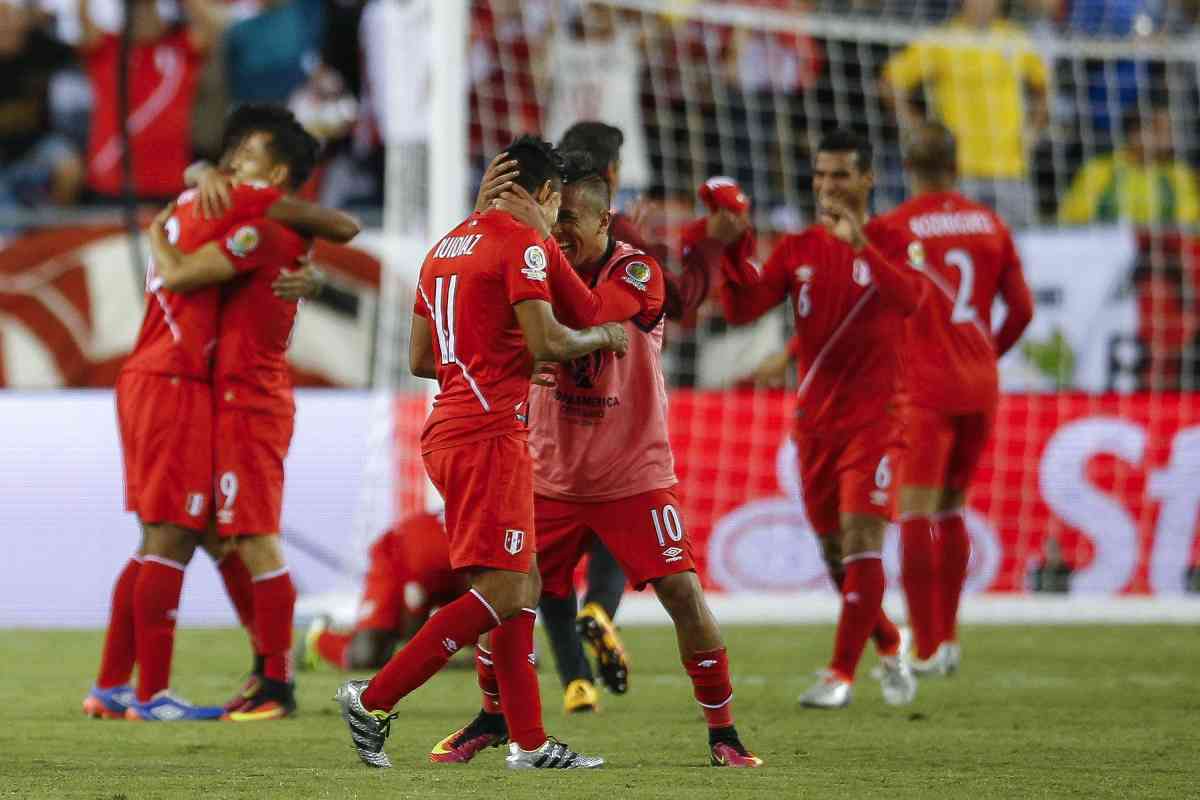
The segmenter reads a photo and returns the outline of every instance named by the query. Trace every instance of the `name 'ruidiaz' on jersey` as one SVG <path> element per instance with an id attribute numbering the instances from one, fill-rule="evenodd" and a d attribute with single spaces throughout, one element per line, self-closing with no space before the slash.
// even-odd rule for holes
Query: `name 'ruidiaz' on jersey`
<path id="1" fill-rule="evenodd" d="M 134 349 L 123 365 L 122 370 L 175 376 L 208 382 L 210 375 L 211 359 L 216 341 L 221 287 L 213 286 L 186 293 L 176 293 L 165 289 L 152 260 L 148 263 L 145 288 L 148 303 Z M 167 222 L 166 229 L 169 241 L 183 253 L 190 253 L 210 241 L 221 239 L 237 224 L 265 215 L 282 194 L 278 189 L 254 184 L 238 184 L 233 187 L 231 207 L 221 218 L 207 219 L 202 215 L 196 190 L 185 191 L 178 198 L 176 211 Z"/>
<path id="2" fill-rule="evenodd" d="M 432 333 L 439 391 L 421 436 L 424 452 L 526 430 L 527 402 L 533 362 L 512 306 L 527 299 L 552 302 L 547 280 L 548 260 L 546 250 L 535 231 L 502 212 L 493 210 L 473 214 L 435 244 L 421 266 L 413 312 L 427 319 Z"/>
<path id="3" fill-rule="evenodd" d="M 993 340 L 991 313 L 997 294 L 1011 299 L 1017 293 L 1028 294 L 1014 240 L 1005 223 L 990 208 L 950 191 L 917 196 L 887 214 L 889 222 L 920 238 L 926 254 L 925 274 L 933 284 L 920 308 L 907 321 L 909 356 L 907 363 L 908 400 L 920 406 L 952 413 L 981 411 L 994 406 L 998 398 L 997 350 L 1007 349 L 1016 340 L 1003 332 Z"/>
<path id="4" fill-rule="evenodd" d="M 530 393 L 530 447 L 534 457 L 534 488 L 537 495 L 568 501 L 598 502 L 629 497 L 677 484 L 667 430 L 667 393 L 661 362 L 665 281 L 661 266 L 641 250 L 614 240 L 592 279 L 593 286 L 615 289 L 637 299 L 636 312 L 624 322 L 629 334 L 629 350 L 622 359 L 607 351 L 598 351 L 558 366 L 555 388 L 533 386 Z"/>
<path id="5" fill-rule="evenodd" d="M 918 273 L 924 262 L 922 244 L 907 232 L 877 217 L 865 226 L 869 245 L 859 252 L 818 225 L 780 240 L 760 273 L 746 257 L 735 264 L 727 257 L 723 262 L 725 276 L 720 295 L 727 318 L 736 325 L 756 320 L 789 297 L 793 302 L 798 343 L 796 354 L 799 383 L 794 424 L 796 433 L 816 434 L 867 426 L 898 412 L 903 382 L 901 358 L 904 345 L 904 318 L 915 310 L 925 292 L 925 279 Z"/>

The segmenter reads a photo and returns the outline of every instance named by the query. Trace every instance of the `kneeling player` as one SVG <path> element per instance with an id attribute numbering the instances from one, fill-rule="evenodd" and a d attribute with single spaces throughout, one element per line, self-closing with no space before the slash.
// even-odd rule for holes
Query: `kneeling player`
<path id="1" fill-rule="evenodd" d="M 452 570 L 443 517 L 439 514 L 419 513 L 407 518 L 380 536 L 370 548 L 370 559 L 355 627 L 347 631 L 329 629 L 322 618 L 311 626 L 296 663 L 299 669 L 313 669 L 322 660 L 340 670 L 377 669 L 387 662 L 398 643 L 410 639 L 426 620 L 434 609 L 451 603 L 469 589 L 468 581 Z"/>
<path id="2" fill-rule="evenodd" d="M 661 365 L 664 283 L 661 267 L 646 254 L 609 237 L 611 191 L 605 180 L 592 169 L 569 175 L 554 235 L 568 259 L 602 299 L 595 318 L 569 320 L 576 325 L 622 319 L 631 342 L 624 359 L 599 351 L 544 370 L 530 394 L 530 443 L 534 458 L 535 522 L 539 539 L 539 560 L 545 596 L 562 597 L 573 591 L 571 575 L 596 536 L 605 543 L 637 588 L 652 585 L 675 624 L 683 664 L 708 723 L 711 764 L 718 766 L 757 767 L 763 762 L 743 747 L 734 725 L 728 660 L 719 629 L 704 599 L 673 489 L 677 482 L 666 427 L 666 388 Z M 502 715 L 488 712 L 489 694 L 497 689 L 484 653 L 479 662 L 485 707 L 474 721 L 437 744 L 430 758 L 438 762 L 467 762 L 480 748 L 503 741 L 507 733 Z"/>

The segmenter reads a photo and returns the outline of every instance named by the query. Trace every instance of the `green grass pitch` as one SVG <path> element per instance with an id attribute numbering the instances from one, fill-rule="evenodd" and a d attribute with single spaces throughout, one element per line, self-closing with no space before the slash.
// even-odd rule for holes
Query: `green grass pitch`
<path id="1" fill-rule="evenodd" d="M 630 694 L 604 697 L 602 714 L 564 718 L 556 679 L 548 663 L 541 665 L 547 730 L 576 747 L 606 756 L 609 765 L 597 772 L 508 774 L 498 750 L 488 750 L 466 767 L 433 766 L 425 758 L 432 743 L 471 717 L 478 705 L 473 671 L 451 668 L 401 704 L 388 749 L 396 768 L 378 772 L 359 765 L 331 698 L 340 678 L 330 670 L 300 675 L 300 715 L 274 723 L 135 724 L 84 719 L 79 703 L 95 671 L 101 637 L 98 632 L 0 631 L 0 797 L 119 800 L 207 798 L 534 798 L 604 798 L 889 798 L 1182 798 L 1200 795 L 1200 632 L 1190 627 L 974 627 L 963 632 L 964 670 L 955 679 L 923 681 L 916 704 L 900 709 L 885 707 L 868 672 L 876 657 L 865 657 L 851 708 L 838 712 L 800 711 L 794 702 L 829 653 L 831 627 L 727 628 L 735 682 L 737 724 L 745 742 L 767 762 L 756 772 L 709 769 L 704 728 L 676 654 L 669 628 L 635 628 L 624 632 L 633 658 Z M 181 694 L 197 702 L 219 702 L 230 694 L 248 657 L 241 631 L 184 629 L 178 634 L 174 681 Z"/>

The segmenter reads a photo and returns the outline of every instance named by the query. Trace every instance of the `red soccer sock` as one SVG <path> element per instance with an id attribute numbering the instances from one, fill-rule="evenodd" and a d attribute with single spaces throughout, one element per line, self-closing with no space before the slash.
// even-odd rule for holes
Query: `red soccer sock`
<path id="1" fill-rule="evenodd" d="M 278 570 L 255 577 L 253 581 L 254 633 L 258 654 L 262 656 L 264 676 L 269 679 L 286 683 L 292 680 L 291 652 L 293 629 L 293 621 L 296 592 L 286 566 Z"/>
<path id="2" fill-rule="evenodd" d="M 142 562 L 140 557 L 134 556 L 127 563 L 114 584 L 110 609 L 110 617 L 107 629 L 96 686 L 101 689 L 109 689 L 130 682 L 136 655 L 134 613 L 134 597 L 136 584 Z"/>
<path id="3" fill-rule="evenodd" d="M 319 657 L 336 668 L 342 670 L 347 668 L 345 661 L 346 652 L 354 636 L 354 633 L 343 633 L 330 630 L 324 630 L 319 635 L 316 642 L 315 648 Z"/>
<path id="4" fill-rule="evenodd" d="M 849 556 L 845 561 L 845 575 L 842 608 L 836 633 L 834 653 L 830 669 L 840 678 L 847 681 L 853 681 L 857 666 L 869 637 L 878 622 L 885 585 L 885 578 L 881 555 L 877 552 L 868 552 Z"/>
<path id="5" fill-rule="evenodd" d="M 481 707 L 484 712 L 492 714 L 503 713 L 500 697 L 500 689 L 496 675 L 492 653 L 481 644 L 477 644 L 476 649 L 475 663 L 478 682 L 482 698 Z"/>
<path id="6" fill-rule="evenodd" d="M 927 659 L 933 656 L 942 638 L 940 616 L 940 585 L 938 571 L 938 556 L 931 519 L 926 516 L 914 516 L 904 520 L 901 525 L 901 581 L 906 597 L 910 623 L 914 635 L 916 655 L 920 659 Z"/>
<path id="7" fill-rule="evenodd" d="M 959 604 L 966 578 L 971 549 L 970 540 L 961 510 L 938 518 L 935 524 L 941 553 L 940 585 L 940 617 L 942 637 L 945 641 L 957 642 L 957 616 Z"/>
<path id="8" fill-rule="evenodd" d="M 726 648 L 696 652 L 692 657 L 683 659 L 683 665 L 693 684 L 694 696 L 702 709 L 709 728 L 722 728 L 734 725 L 732 709 L 733 691 L 730 678 Z"/>
<path id="9" fill-rule="evenodd" d="M 498 625 L 498 616 L 477 591 L 471 590 L 430 617 L 413 638 L 391 658 L 370 682 L 361 697 L 364 706 L 369 710 L 390 710 L 399 700 L 419 687 L 440 670 L 463 644 L 476 641 L 478 637 Z"/>
<path id="10" fill-rule="evenodd" d="M 543 727 L 541 702 L 533 646 L 533 636 L 536 613 L 533 609 L 522 609 L 516 616 L 505 621 L 492 632 L 492 641 L 494 669 L 500 693 L 500 699 L 511 740 L 527 751 L 536 749 L 546 742 L 547 736 Z"/>
<path id="11" fill-rule="evenodd" d="M 136 659 L 138 664 L 137 701 L 144 703 L 169 686 L 177 612 L 183 584 L 185 565 L 154 555 L 146 555 L 138 572 L 133 599 L 135 631 Z"/>
<path id="12" fill-rule="evenodd" d="M 237 550 L 230 550 L 217 565 L 228 596 L 235 610 L 241 624 L 246 629 L 254 647 L 254 589 L 252 575 Z"/>
<path id="13" fill-rule="evenodd" d="M 881 606 L 878 622 L 871 634 L 873 640 L 880 655 L 889 656 L 900 655 L 899 650 L 901 642 L 900 631 Z"/>

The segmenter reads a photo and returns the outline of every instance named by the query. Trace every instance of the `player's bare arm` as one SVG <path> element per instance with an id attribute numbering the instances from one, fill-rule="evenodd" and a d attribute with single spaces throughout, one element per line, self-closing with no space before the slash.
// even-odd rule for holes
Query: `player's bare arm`
<path id="1" fill-rule="evenodd" d="M 436 379 L 436 360 L 434 350 L 432 331 L 426 318 L 415 313 L 412 318 L 410 333 L 410 369 L 413 376 L 430 379 Z"/>
<path id="2" fill-rule="evenodd" d="M 267 213 L 267 217 L 307 236 L 324 239 L 340 244 L 349 243 L 361 230 L 361 225 L 356 218 L 344 212 L 327 208 L 289 196 L 284 196 L 270 206 Z"/>
<path id="3" fill-rule="evenodd" d="M 327 282 L 325 273 L 308 258 L 304 257 L 300 260 L 298 269 L 283 269 L 272 283 L 272 289 L 276 295 L 282 299 L 292 301 L 303 299 L 313 299 L 319 296 L 324 289 Z"/>
<path id="4" fill-rule="evenodd" d="M 611 323 L 576 331 L 561 324 L 555 317 L 552 305 L 544 300 L 526 300 L 516 304 L 514 308 L 528 348 L 536 361 L 565 362 L 598 350 L 609 350 L 621 356 L 628 350 L 628 335 L 623 325 Z"/>
<path id="5" fill-rule="evenodd" d="M 148 231 L 148 237 L 157 273 L 167 290 L 182 293 L 230 280 L 236 273 L 234 266 L 224 254 L 217 243 L 211 242 L 189 254 L 183 254 L 170 243 L 166 229 L 167 223 L 175 211 L 175 204 L 170 204 L 156 217 Z"/>

